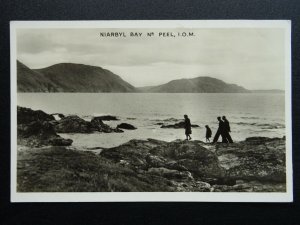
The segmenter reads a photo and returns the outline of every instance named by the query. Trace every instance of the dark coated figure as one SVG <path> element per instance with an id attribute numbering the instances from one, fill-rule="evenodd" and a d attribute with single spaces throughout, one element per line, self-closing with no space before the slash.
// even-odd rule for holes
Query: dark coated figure
<path id="1" fill-rule="evenodd" d="M 190 120 L 187 115 L 184 115 L 185 122 L 184 126 L 185 130 L 186 140 L 190 140 L 192 139 L 190 135 L 192 134 L 191 128 L 191 124 Z"/>
<path id="2" fill-rule="evenodd" d="M 219 122 L 219 126 L 217 131 L 214 137 L 213 142 L 214 143 L 215 143 L 218 141 L 220 134 L 222 138 L 222 143 L 227 143 L 227 140 L 225 139 L 224 132 L 224 121 L 221 120 L 221 117 L 217 117 L 217 118 Z"/>
<path id="3" fill-rule="evenodd" d="M 222 119 L 224 122 L 224 128 L 223 133 L 224 131 L 224 137 L 226 140 L 226 142 L 233 143 L 233 141 L 229 133 L 231 132 L 230 127 L 229 121 L 227 120 L 225 116 L 223 116 Z"/>
<path id="4" fill-rule="evenodd" d="M 206 142 L 210 142 L 210 137 L 212 136 L 212 132 L 208 125 L 204 126 L 206 127 Z"/>

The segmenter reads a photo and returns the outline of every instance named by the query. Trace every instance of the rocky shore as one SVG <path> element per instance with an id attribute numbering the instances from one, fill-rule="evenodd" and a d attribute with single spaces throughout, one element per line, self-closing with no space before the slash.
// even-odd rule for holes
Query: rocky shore
<path id="1" fill-rule="evenodd" d="M 213 145 L 198 141 L 187 141 L 177 140 L 169 142 L 151 139 L 145 140 L 132 140 L 117 147 L 104 149 L 98 154 L 90 152 L 86 149 L 75 149 L 71 147 L 72 140 L 62 138 L 56 133 L 79 131 L 84 133 L 97 132 L 118 132 L 119 128 L 112 128 L 105 124 L 99 119 L 87 121 L 75 116 L 64 116 L 58 122 L 53 116 L 40 111 L 35 111 L 18 106 L 18 131 L 17 188 L 19 192 L 74 191 L 98 192 L 111 191 L 154 191 L 231 192 L 286 192 L 285 138 L 275 138 L 253 137 L 237 143 L 229 144 L 218 143 Z"/>
<path id="2" fill-rule="evenodd" d="M 76 115 L 65 116 L 61 114 L 56 114 L 50 115 L 40 110 L 34 110 L 27 108 L 21 107 L 17 107 L 17 128 L 18 144 L 28 146 L 34 147 L 38 147 L 50 145 L 55 146 L 67 146 L 71 145 L 73 141 L 69 139 L 65 139 L 59 136 L 57 133 L 88 133 L 97 132 L 110 133 L 115 132 L 120 133 L 124 131 L 118 127 L 113 128 L 104 123 L 102 120 L 111 120 L 115 118 L 111 116 L 101 117 L 94 117 L 91 121 L 87 121 L 83 119 Z M 55 115 L 58 115 L 59 120 L 55 119 Z"/>

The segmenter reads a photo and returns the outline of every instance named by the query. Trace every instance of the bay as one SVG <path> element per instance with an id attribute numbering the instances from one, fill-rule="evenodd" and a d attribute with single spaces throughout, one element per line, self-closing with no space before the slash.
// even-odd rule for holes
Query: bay
<path id="1" fill-rule="evenodd" d="M 117 121 L 104 121 L 108 124 L 113 127 L 122 122 L 130 123 L 138 128 L 137 130 L 127 130 L 123 133 L 111 133 L 107 134 L 103 133 L 83 134 L 60 134 L 62 137 L 74 139 L 73 146 L 81 148 L 94 147 L 111 147 L 119 145 L 133 139 L 144 139 L 151 138 L 169 141 L 185 138 L 184 129 L 162 129 L 158 123 L 166 123 L 171 124 L 183 120 L 183 115 L 188 114 L 192 124 L 196 124 L 201 127 L 192 129 L 192 138 L 198 140 L 205 141 L 205 125 L 209 125 L 215 134 L 218 125 L 217 116 L 226 116 L 230 122 L 232 132 L 231 135 L 234 141 L 239 141 L 251 136 L 281 137 L 285 135 L 285 109 L 284 94 L 280 93 L 187 93 L 18 93 L 17 98 L 17 103 L 19 106 L 28 107 L 35 110 L 42 110 L 48 113 L 62 113 L 65 115 L 77 115 L 89 121 L 93 116 L 106 115 L 115 115 L 121 120 Z"/>

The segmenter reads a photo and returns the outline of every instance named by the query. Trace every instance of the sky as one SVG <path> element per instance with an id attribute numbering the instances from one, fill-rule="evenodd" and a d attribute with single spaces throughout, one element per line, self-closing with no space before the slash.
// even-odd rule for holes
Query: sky
<path id="1" fill-rule="evenodd" d="M 221 28 L 209 29 L 205 28 L 187 29 L 180 28 L 174 29 L 107 29 L 101 28 L 89 29 L 30 29 L 18 28 L 17 33 L 17 59 L 32 69 L 43 68 L 58 63 L 78 63 L 102 67 L 111 71 L 136 87 L 159 85 L 175 79 L 209 76 L 222 80 L 228 83 L 234 83 L 249 89 L 284 89 L 285 55 L 285 49 L 284 30 L 279 28 Z M 123 32 L 127 37 L 101 37 L 100 32 L 105 34 L 108 32 Z M 159 32 L 171 33 L 175 36 L 159 36 Z M 178 33 L 182 34 L 184 32 L 194 33 L 190 36 L 178 36 Z M 131 32 L 140 32 L 142 36 L 130 36 Z M 147 36 L 147 32 L 154 32 L 152 37 Z"/>

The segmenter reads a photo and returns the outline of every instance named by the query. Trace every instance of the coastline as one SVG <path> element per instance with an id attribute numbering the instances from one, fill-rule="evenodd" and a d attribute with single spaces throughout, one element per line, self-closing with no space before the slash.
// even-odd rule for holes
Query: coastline
<path id="1" fill-rule="evenodd" d="M 126 129 L 121 129 L 108 126 L 99 118 L 89 122 L 75 116 L 67 117 L 61 116 L 61 122 L 57 122 L 54 117 L 39 110 L 35 111 L 27 108 L 18 107 L 18 140 L 17 163 L 17 192 L 107 192 L 114 191 L 121 192 L 125 191 L 148 192 L 239 192 L 286 192 L 286 185 L 285 138 L 250 137 L 245 140 L 231 144 L 225 144 L 221 143 L 211 144 L 196 140 L 191 141 L 175 140 L 169 142 L 155 139 L 140 140 L 134 139 L 115 147 L 107 148 L 100 147 L 94 148 L 82 148 L 72 147 L 73 140 L 63 138 L 58 135 L 57 131 L 70 132 L 88 133 L 96 132 L 103 133 L 126 132 Z M 124 128 L 134 129 L 131 125 Z"/>

